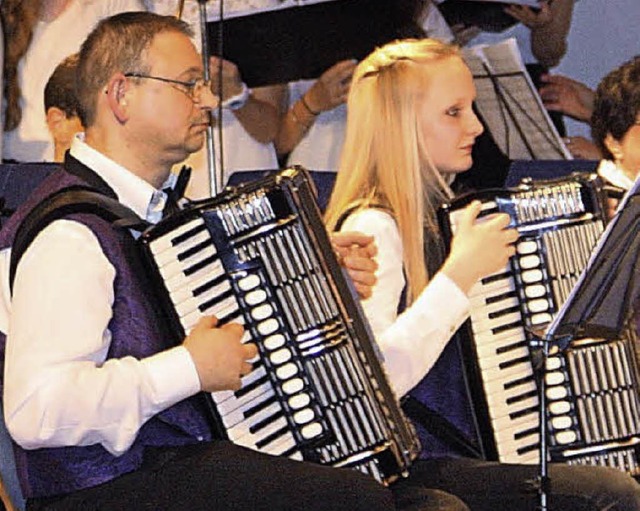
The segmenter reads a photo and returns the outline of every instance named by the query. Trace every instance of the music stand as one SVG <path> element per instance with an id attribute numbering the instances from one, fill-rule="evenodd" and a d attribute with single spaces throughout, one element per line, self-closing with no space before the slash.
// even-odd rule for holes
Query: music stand
<path id="1" fill-rule="evenodd" d="M 546 510 L 546 494 L 548 489 L 547 460 L 546 373 L 546 363 L 549 353 L 549 347 L 552 343 L 562 350 L 566 349 L 572 340 L 588 337 L 619 338 L 626 326 L 633 307 L 640 295 L 640 265 L 638 261 L 640 254 L 640 178 L 634 185 L 621 201 L 616 214 L 599 239 L 588 263 L 570 294 L 541 339 L 543 348 L 542 375 L 540 381 L 540 473 L 539 477 L 540 509 Z"/>

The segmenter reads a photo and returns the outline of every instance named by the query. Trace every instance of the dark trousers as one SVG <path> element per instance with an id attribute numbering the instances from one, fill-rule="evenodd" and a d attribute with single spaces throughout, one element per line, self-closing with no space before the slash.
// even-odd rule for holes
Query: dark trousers
<path id="1" fill-rule="evenodd" d="M 487 511 L 536 510 L 539 503 L 538 495 L 533 484 L 538 473 L 538 467 L 534 465 L 510 465 L 465 458 L 455 459 L 422 460 L 415 463 L 408 479 L 398 484 L 439 489 L 459 497 L 473 511 Z M 628 475 L 618 470 L 603 467 L 575 466 L 560 464 L 549 464 L 549 473 L 551 488 L 548 503 L 549 511 L 629 511 L 640 510 L 640 485 Z"/>
<path id="2" fill-rule="evenodd" d="M 461 511 L 467 509 L 459 500 L 440 491 L 416 487 L 400 487 L 395 493 L 379 484 L 372 478 L 351 469 L 340 469 L 265 455 L 221 441 L 187 447 L 149 450 L 140 469 L 104 484 L 55 498 L 28 500 L 28 511 L 52 510 L 79 511 L 107 510 L 166 511 L 254 511 L 298 511 L 389 511 L 397 508 L 409 511 Z"/>
<path id="3" fill-rule="evenodd" d="M 142 468 L 101 485 L 76 492 L 57 499 L 36 499 L 28 501 L 27 510 L 74 510 L 83 511 L 98 510 L 175 511 L 222 510 L 226 511 L 329 510 L 393 510 L 394 506 L 392 493 L 371 478 L 352 470 L 342 470 L 265 455 L 221 441 L 179 448 L 149 450 Z"/>

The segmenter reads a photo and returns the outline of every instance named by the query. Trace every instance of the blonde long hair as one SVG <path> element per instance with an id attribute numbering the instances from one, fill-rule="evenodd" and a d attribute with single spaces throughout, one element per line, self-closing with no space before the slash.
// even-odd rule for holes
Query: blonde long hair
<path id="1" fill-rule="evenodd" d="M 403 246 L 403 260 L 408 286 L 407 298 L 410 304 L 416 298 L 428 281 L 423 249 L 424 228 L 436 232 L 436 209 L 441 202 L 451 197 L 451 190 L 432 163 L 422 141 L 419 128 L 418 109 L 420 96 L 429 86 L 432 70 L 430 64 L 451 58 L 460 58 L 459 48 L 431 39 L 410 39 L 390 43 L 376 50 L 358 65 L 353 77 L 347 107 L 348 114 L 345 141 L 335 185 L 325 217 L 328 229 L 333 230 L 344 211 L 356 204 L 363 208 L 373 205 L 385 207 L 392 212 L 398 226 Z"/>

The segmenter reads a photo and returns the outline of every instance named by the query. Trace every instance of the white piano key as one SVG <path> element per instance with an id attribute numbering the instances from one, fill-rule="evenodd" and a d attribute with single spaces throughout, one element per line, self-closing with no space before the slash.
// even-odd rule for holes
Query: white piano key
<path id="1" fill-rule="evenodd" d="M 512 350 L 506 351 L 499 354 L 490 355 L 482 358 L 479 362 L 483 370 L 494 369 L 503 369 L 498 366 L 501 364 L 505 364 L 517 359 L 521 359 L 525 358 L 529 361 L 530 353 L 529 349 L 526 345 L 522 347 L 519 347 Z"/>
<path id="2" fill-rule="evenodd" d="M 174 246 L 172 240 L 194 228 L 195 228 L 204 224 L 203 218 L 197 218 L 182 225 L 173 230 L 168 234 L 162 237 L 157 238 L 148 244 L 154 254 L 162 253 L 164 250 L 172 248 Z"/>
<path id="3" fill-rule="evenodd" d="M 487 284 L 476 284 L 471 290 L 469 294 L 469 299 L 481 301 L 481 303 L 484 303 L 488 297 L 494 296 L 512 291 L 515 291 L 515 284 L 511 276 L 507 276 L 503 279 L 493 281 Z"/>
<path id="4" fill-rule="evenodd" d="M 229 414 L 223 417 L 223 422 L 226 426 L 228 435 L 230 440 L 234 441 L 245 434 L 249 433 L 249 427 L 262 421 L 263 420 L 276 415 L 282 411 L 281 403 L 275 402 L 249 417 L 244 416 L 246 410 L 236 410 L 236 412 Z"/>
<path id="5" fill-rule="evenodd" d="M 488 319 L 490 318 L 481 318 L 475 319 L 472 323 L 472 328 L 475 334 L 480 334 L 484 332 L 497 329 L 513 323 L 517 323 L 522 321 L 522 316 L 520 312 L 511 312 L 496 318 Z"/>
<path id="6" fill-rule="evenodd" d="M 526 362 L 522 362 L 507 368 L 501 369 L 492 368 L 485 371 L 483 369 L 483 380 L 487 385 L 497 380 L 504 384 L 518 379 L 523 377 L 527 377 L 533 375 L 533 370 L 530 363 Z"/>
<path id="7" fill-rule="evenodd" d="M 254 400 L 256 403 L 261 402 L 274 395 L 273 387 L 270 381 L 266 381 L 266 382 L 239 398 L 239 397 L 227 399 L 222 402 L 218 402 L 216 406 L 219 413 L 223 416 L 227 416 L 241 407 L 244 409 L 249 408 Z"/>
<path id="8" fill-rule="evenodd" d="M 280 418 L 279 414 L 283 411 L 277 401 L 259 412 L 239 422 L 234 423 L 227 425 L 227 433 L 231 441 L 236 442 L 240 441 L 243 437 L 248 436 L 252 438 L 252 444 L 254 439 L 261 439 L 261 434 L 251 432 L 250 428 L 255 425 L 263 421 L 272 417 L 274 422 Z"/>

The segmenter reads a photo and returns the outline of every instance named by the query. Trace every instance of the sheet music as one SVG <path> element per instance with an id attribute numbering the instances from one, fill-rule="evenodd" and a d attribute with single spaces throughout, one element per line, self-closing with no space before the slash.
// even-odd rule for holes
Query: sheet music
<path id="1" fill-rule="evenodd" d="M 223 0 L 224 18 L 232 18 L 265 12 L 279 10 L 294 7 L 301 7 L 323 2 L 336 1 L 338 0 Z M 211 0 L 208 4 L 207 21 L 219 21 L 219 4 L 220 0 Z M 197 4 L 197 0 L 187 0 L 187 3 L 193 3 Z"/>
<path id="2" fill-rule="evenodd" d="M 489 2 L 494 3 L 513 4 L 534 7 L 539 7 L 539 0 L 466 0 L 469 1 L 483 3 Z M 442 3 L 448 0 L 436 0 L 436 3 Z"/>
<path id="3" fill-rule="evenodd" d="M 515 39 L 511 38 L 494 45 L 477 45 L 463 50 L 463 55 L 473 74 L 477 93 L 476 104 L 495 141 L 505 155 L 512 159 L 528 160 L 549 159 L 573 159 L 565 146 L 542 103 L 541 99 L 525 68 Z"/>
<path id="4" fill-rule="evenodd" d="M 635 181 L 633 186 L 625 195 L 620 202 L 616 211 L 616 216 L 607 225 L 597 242 L 592 252 L 587 264 L 567 298 L 558 311 L 553 320 L 548 326 L 545 332 L 545 338 L 550 339 L 554 336 L 556 330 L 563 319 L 567 309 L 578 293 L 587 275 L 610 235 L 620 217 L 620 213 L 624 208 L 631 197 L 640 194 L 640 173 Z"/>

